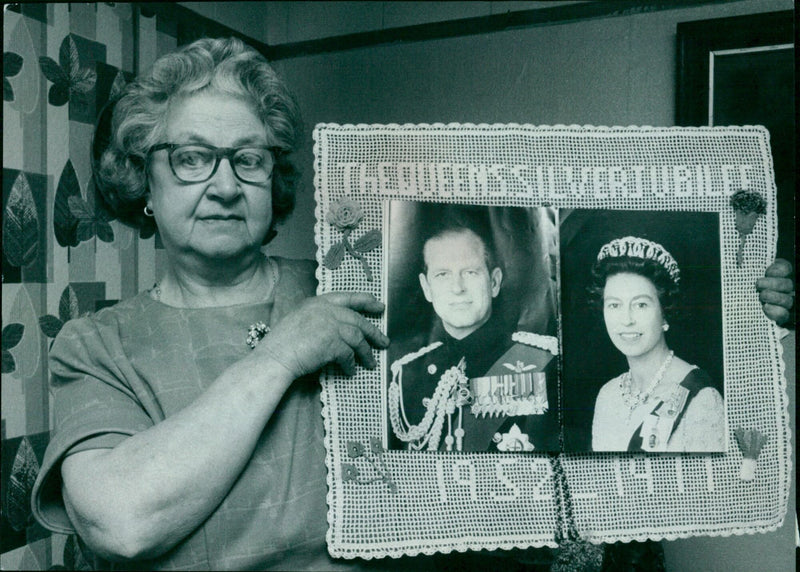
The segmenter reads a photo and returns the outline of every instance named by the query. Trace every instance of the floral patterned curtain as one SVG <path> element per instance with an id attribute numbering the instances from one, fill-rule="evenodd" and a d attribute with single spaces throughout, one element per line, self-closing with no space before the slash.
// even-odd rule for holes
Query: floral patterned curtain
<path id="1" fill-rule="evenodd" d="M 176 47 L 176 35 L 155 16 L 141 13 L 136 5 L 119 3 L 51 4 L 25 3 L 4 6 L 3 92 L 2 343 L 2 446 L 0 552 L 3 569 L 49 569 L 55 565 L 80 566 L 75 539 L 50 534 L 33 522 L 30 510 L 30 494 L 51 429 L 47 358 L 52 340 L 67 320 L 100 309 L 152 285 L 161 255 L 155 238 L 144 239 L 114 219 L 96 200 L 91 171 L 91 142 L 97 114 L 131 79 L 137 70 L 148 66 L 157 56 Z"/>

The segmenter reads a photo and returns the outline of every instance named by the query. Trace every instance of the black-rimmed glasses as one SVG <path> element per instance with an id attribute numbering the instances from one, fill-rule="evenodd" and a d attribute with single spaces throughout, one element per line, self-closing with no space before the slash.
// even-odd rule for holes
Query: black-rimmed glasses
<path id="1" fill-rule="evenodd" d="M 199 143 L 185 144 L 163 143 L 150 147 L 149 154 L 164 149 L 168 151 L 169 164 L 173 173 L 178 180 L 185 183 L 199 183 L 206 182 L 214 176 L 222 159 L 227 157 L 236 177 L 243 182 L 255 184 L 266 184 L 271 178 L 276 156 L 281 153 L 281 148 L 262 146 L 250 146 L 234 148 L 221 148 Z"/>

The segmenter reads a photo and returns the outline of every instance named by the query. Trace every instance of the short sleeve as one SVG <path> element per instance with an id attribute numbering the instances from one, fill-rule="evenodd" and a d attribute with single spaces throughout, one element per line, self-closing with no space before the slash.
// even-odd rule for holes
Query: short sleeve
<path id="1" fill-rule="evenodd" d="M 75 531 L 65 511 L 61 489 L 60 463 L 66 455 L 90 449 L 113 448 L 129 436 L 151 427 L 155 423 L 153 405 L 143 404 L 136 382 L 138 376 L 125 357 L 115 321 L 111 318 L 104 321 L 86 317 L 66 323 L 55 341 L 50 353 L 51 386 L 54 415 L 54 429 L 32 495 L 32 512 L 43 526 L 55 532 L 69 534 Z"/>

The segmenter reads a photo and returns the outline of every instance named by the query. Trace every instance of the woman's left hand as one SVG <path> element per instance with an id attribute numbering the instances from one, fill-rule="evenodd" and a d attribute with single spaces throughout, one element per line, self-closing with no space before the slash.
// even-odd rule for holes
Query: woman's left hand
<path id="1" fill-rule="evenodd" d="M 763 310 L 766 315 L 780 325 L 787 321 L 790 316 L 790 310 L 794 302 L 795 293 L 793 281 L 791 277 L 792 271 L 792 264 L 784 259 L 776 259 L 767 269 L 764 276 L 756 281 L 756 288 L 759 294 L 759 299 L 763 306 Z"/>

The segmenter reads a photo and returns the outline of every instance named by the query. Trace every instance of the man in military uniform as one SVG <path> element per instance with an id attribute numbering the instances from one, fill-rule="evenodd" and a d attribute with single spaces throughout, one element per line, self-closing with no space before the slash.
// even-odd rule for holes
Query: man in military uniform
<path id="1" fill-rule="evenodd" d="M 442 227 L 426 240 L 423 247 L 424 271 L 418 276 L 425 298 L 432 304 L 438 319 L 427 344 L 419 344 L 391 365 L 393 379 L 389 389 L 390 447 L 394 449 L 472 451 L 545 451 L 558 449 L 557 388 L 557 341 L 555 337 L 510 330 L 491 309 L 502 285 L 504 273 L 496 260 L 491 241 L 466 226 Z"/>

